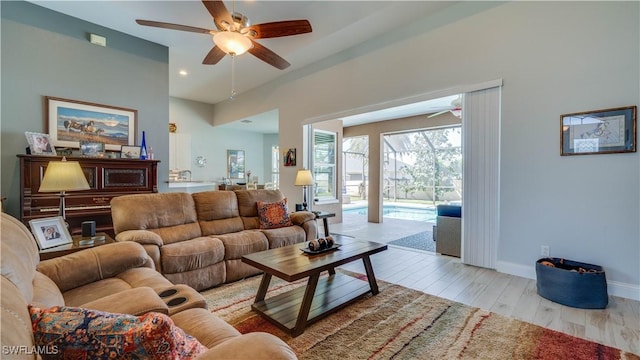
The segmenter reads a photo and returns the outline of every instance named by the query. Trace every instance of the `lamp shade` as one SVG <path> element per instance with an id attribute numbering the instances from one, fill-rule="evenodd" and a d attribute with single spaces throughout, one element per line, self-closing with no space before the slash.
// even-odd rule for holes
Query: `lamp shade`
<path id="1" fill-rule="evenodd" d="M 311 171 L 306 169 L 301 169 L 303 170 L 298 170 L 295 181 L 294 185 L 299 186 L 310 186 L 314 184 L 314 180 Z"/>
<path id="2" fill-rule="evenodd" d="M 75 161 L 66 161 L 66 157 L 59 161 L 50 161 L 47 166 L 46 170 L 39 189 L 40 192 L 58 192 L 71 191 L 86 190 L 90 189 L 89 185 L 81 168 L 79 162 Z"/>
<path id="3" fill-rule="evenodd" d="M 243 35 L 237 32 L 229 31 L 221 31 L 213 34 L 213 40 L 216 45 L 223 51 L 228 54 L 239 55 L 243 54 L 250 49 L 253 45 L 250 39 Z"/>

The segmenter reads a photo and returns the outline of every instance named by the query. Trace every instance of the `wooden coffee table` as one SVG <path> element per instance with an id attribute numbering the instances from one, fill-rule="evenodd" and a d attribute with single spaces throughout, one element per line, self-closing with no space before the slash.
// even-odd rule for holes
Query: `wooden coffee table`
<path id="1" fill-rule="evenodd" d="M 343 245 L 338 249 L 330 252 L 314 255 L 305 254 L 300 249 L 307 244 L 302 243 L 250 254 L 243 256 L 242 261 L 259 269 L 264 272 L 252 309 L 294 337 L 303 333 L 306 326 L 344 307 L 353 301 L 369 292 L 375 295 L 379 292 L 369 255 L 387 250 L 387 245 L 373 242 L 350 240 L 338 241 Z M 302 287 L 265 299 L 272 275 L 290 282 L 309 277 L 306 288 Z M 360 259 L 363 261 L 368 281 L 362 280 L 335 272 L 335 267 Z M 322 271 L 329 271 L 329 277 L 319 279 Z"/>

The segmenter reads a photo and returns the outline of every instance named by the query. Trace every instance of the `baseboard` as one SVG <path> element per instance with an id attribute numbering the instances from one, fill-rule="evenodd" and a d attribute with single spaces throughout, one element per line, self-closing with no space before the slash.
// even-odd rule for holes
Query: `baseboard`
<path id="1" fill-rule="evenodd" d="M 640 285 L 607 280 L 607 290 L 609 295 L 640 301 Z M 498 261 L 496 269 L 499 272 L 535 280 L 536 279 L 535 266 L 527 266 L 510 262 Z"/>

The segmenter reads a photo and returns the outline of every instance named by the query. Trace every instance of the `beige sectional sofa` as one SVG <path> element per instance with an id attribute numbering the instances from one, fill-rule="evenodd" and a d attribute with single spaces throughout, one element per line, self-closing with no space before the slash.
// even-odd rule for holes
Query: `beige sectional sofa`
<path id="1" fill-rule="evenodd" d="M 251 333 L 242 335 L 233 327 L 207 310 L 203 297 L 185 285 L 174 285 L 154 269 L 152 263 L 141 245 L 132 242 L 109 244 L 48 260 L 40 261 L 36 242 L 27 228 L 15 218 L 2 213 L 0 226 L 1 264 L 1 320 L 0 345 L 3 359 L 39 359 L 41 354 L 48 353 L 51 358 L 80 357 L 79 352 L 91 349 L 98 351 L 114 344 L 85 340 L 91 336 L 104 337 L 115 330 L 104 323 L 91 323 L 102 330 L 88 327 L 79 339 L 71 340 L 67 334 L 77 334 L 76 326 L 80 329 L 83 323 L 80 319 L 65 317 L 62 325 L 41 320 L 37 326 L 32 324 L 33 319 L 30 315 L 29 305 L 52 312 L 58 311 L 70 313 L 67 308 L 103 311 L 118 317 L 147 314 L 156 317 L 169 316 L 172 324 L 193 337 L 206 348 L 199 352 L 197 359 L 296 359 L 295 355 L 288 345 L 275 336 L 265 333 Z M 188 301 L 185 306 L 179 305 L 177 309 L 169 305 L 158 295 L 170 288 L 175 288 L 187 295 Z M 56 335 L 56 343 L 35 342 L 45 332 L 59 334 L 64 331 L 65 336 Z"/>
<path id="2" fill-rule="evenodd" d="M 310 212 L 295 212 L 290 214 L 292 226 L 267 229 L 261 228 L 258 213 L 257 202 L 272 203 L 282 201 L 285 196 L 278 190 L 262 190 L 212 191 L 193 193 L 164 193 L 129 195 L 112 198 L 111 205 L 113 223 L 117 241 L 134 241 L 142 244 L 160 272 L 173 283 L 186 284 L 198 290 L 209 288 L 222 283 L 235 281 L 260 272 L 240 260 L 243 255 L 311 240 L 316 237 L 315 215 Z"/>

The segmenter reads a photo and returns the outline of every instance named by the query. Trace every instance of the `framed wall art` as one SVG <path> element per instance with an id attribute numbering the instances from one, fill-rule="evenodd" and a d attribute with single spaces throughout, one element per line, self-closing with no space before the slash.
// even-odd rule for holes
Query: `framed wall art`
<path id="1" fill-rule="evenodd" d="M 245 150 L 227 150 L 227 164 L 228 170 L 227 177 L 231 179 L 245 179 Z"/>
<path id="2" fill-rule="evenodd" d="M 24 132 L 30 147 L 31 154 L 36 155 L 48 155 L 53 156 L 57 155 L 55 148 L 52 144 L 50 136 L 47 134 L 38 133 L 30 132 Z"/>
<path id="3" fill-rule="evenodd" d="M 105 144 L 105 149 L 119 151 L 123 145 L 135 144 L 135 139 L 137 116 L 137 110 L 52 97 L 46 97 L 46 109 L 49 132 L 54 146 L 80 148 L 80 141 L 101 142 Z"/>
<path id="4" fill-rule="evenodd" d="M 135 146 L 123 145 L 121 148 L 120 157 L 124 159 L 140 159 L 141 150 L 141 146 Z"/>
<path id="5" fill-rule="evenodd" d="M 296 166 L 296 148 L 289 148 L 285 153 L 284 151 L 283 158 L 284 166 Z"/>
<path id="6" fill-rule="evenodd" d="M 58 217 L 43 218 L 31 220 L 29 222 L 30 227 L 40 249 L 41 250 L 53 247 L 72 243 L 72 238 L 68 230 L 65 222 L 62 216 L 56 216 Z"/>
<path id="7" fill-rule="evenodd" d="M 636 120 L 637 106 L 624 107 L 576 113 L 560 115 L 561 128 L 561 155 L 579 155 L 636 152 Z"/>

